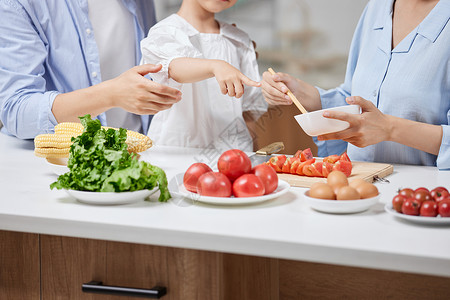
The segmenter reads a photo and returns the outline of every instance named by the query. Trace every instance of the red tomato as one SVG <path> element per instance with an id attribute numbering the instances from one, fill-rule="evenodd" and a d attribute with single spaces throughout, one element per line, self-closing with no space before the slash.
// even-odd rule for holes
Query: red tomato
<path id="1" fill-rule="evenodd" d="M 437 204 L 443 200 L 450 198 L 450 193 L 445 191 L 443 191 L 437 194 L 440 194 L 440 196 L 438 196 L 433 200 L 435 200 Z"/>
<path id="2" fill-rule="evenodd" d="M 444 187 L 440 186 L 435 188 L 430 191 L 431 196 L 435 199 L 443 194 L 449 194 L 447 189 Z"/>
<path id="3" fill-rule="evenodd" d="M 403 202 L 408 198 L 404 197 L 406 196 L 400 195 L 399 194 L 395 196 L 392 201 L 392 205 L 395 210 L 400 213 L 402 213 L 402 208 Z"/>
<path id="4" fill-rule="evenodd" d="M 432 199 L 432 198 L 429 191 L 428 190 L 420 189 L 421 190 L 416 190 L 413 197 L 415 199 L 421 204 L 425 201 L 433 200 Z"/>
<path id="5" fill-rule="evenodd" d="M 415 193 L 422 190 L 423 191 L 425 191 L 429 193 L 430 192 L 427 188 L 423 187 L 420 187 L 414 190 Z"/>
<path id="6" fill-rule="evenodd" d="M 297 159 L 293 161 L 291 165 L 290 172 L 292 174 L 296 174 L 297 169 L 301 162 L 300 163 L 300 159 Z"/>
<path id="7" fill-rule="evenodd" d="M 312 149 L 308 148 L 304 150 L 303 150 L 300 155 L 300 160 L 303 162 L 308 160 L 313 159 L 313 155 L 311 150 Z"/>
<path id="8" fill-rule="evenodd" d="M 329 173 L 331 173 L 333 170 L 333 166 L 335 166 L 331 163 L 323 161 L 322 168 L 322 174 L 324 178 L 328 177 Z"/>
<path id="9" fill-rule="evenodd" d="M 278 186 L 278 177 L 275 171 L 270 167 L 264 164 L 261 164 L 254 167 L 251 172 L 255 175 L 260 179 L 264 186 L 265 192 L 265 194 L 269 194 L 276 190 Z"/>
<path id="10" fill-rule="evenodd" d="M 207 172 L 211 172 L 212 170 L 209 166 L 203 163 L 193 163 L 187 170 L 184 175 L 183 179 L 183 183 L 185 187 L 188 191 L 196 193 L 197 191 L 197 183 L 200 176 Z"/>
<path id="11" fill-rule="evenodd" d="M 438 205 L 438 211 L 440 216 L 443 217 L 450 217 L 450 198 L 448 198 L 448 199 L 440 201 Z"/>
<path id="12" fill-rule="evenodd" d="M 290 158 L 290 157 L 286 159 L 282 167 L 282 172 L 285 173 L 290 173 L 290 169 L 292 162 L 292 160 L 293 158 Z"/>
<path id="13" fill-rule="evenodd" d="M 308 160 L 300 163 L 296 171 L 296 174 L 301 175 L 306 175 L 303 172 L 303 170 L 304 166 L 309 165 L 315 162 L 315 161 L 314 157 L 313 159 Z"/>
<path id="14" fill-rule="evenodd" d="M 403 188 L 405 189 L 401 189 L 398 193 L 401 195 L 406 197 L 407 198 L 412 198 L 414 195 L 414 190 L 413 190 L 410 188 Z"/>
<path id="15" fill-rule="evenodd" d="M 342 161 L 338 160 L 334 165 L 333 170 L 341 171 L 342 172 L 348 177 L 351 175 L 352 167 L 352 163 L 349 161 Z"/>
<path id="16" fill-rule="evenodd" d="M 420 207 L 420 216 L 431 217 L 436 217 L 438 213 L 438 207 L 435 201 L 429 200 L 427 200 L 422 203 Z"/>
<path id="17" fill-rule="evenodd" d="M 340 156 L 338 155 L 332 155 L 325 157 L 323 160 L 323 162 L 327 162 L 333 164 L 339 160 Z"/>
<path id="18" fill-rule="evenodd" d="M 237 197 L 253 197 L 260 196 L 264 195 L 265 191 L 264 184 L 256 175 L 252 174 L 244 174 L 234 181 L 232 186 L 233 194 Z"/>
<path id="19" fill-rule="evenodd" d="M 415 199 L 411 198 L 404 200 L 402 207 L 402 213 L 408 215 L 414 215 L 418 216 L 419 215 L 420 203 Z"/>
<path id="20" fill-rule="evenodd" d="M 344 152 L 339 158 L 340 161 L 351 161 L 346 152 Z"/>
<path id="21" fill-rule="evenodd" d="M 218 170 L 229 178 L 231 182 L 232 182 L 240 176 L 247 173 L 251 172 L 251 162 L 249 158 L 243 151 L 236 149 L 226 150 L 219 158 L 218 161 Z"/>
<path id="22" fill-rule="evenodd" d="M 197 183 L 197 193 L 203 196 L 224 197 L 230 197 L 232 194 L 232 188 L 231 183 L 227 176 L 219 172 L 209 172 L 200 176 Z"/>

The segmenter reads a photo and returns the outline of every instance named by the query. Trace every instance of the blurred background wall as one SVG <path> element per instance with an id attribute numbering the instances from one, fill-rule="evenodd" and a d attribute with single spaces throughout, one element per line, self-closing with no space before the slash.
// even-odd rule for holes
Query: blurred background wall
<path id="1" fill-rule="evenodd" d="M 235 23 L 238 27 L 247 32 L 257 45 L 259 70 L 261 74 L 270 66 L 276 71 L 291 74 L 309 83 L 326 89 L 335 87 L 342 83 L 344 79 L 348 52 L 355 27 L 368 0 L 238 0 L 237 4 L 231 8 L 217 15 L 217 19 L 230 23 Z M 255 149 L 275 141 L 282 141 L 285 145 L 284 153 L 293 154 L 296 150 L 310 147 L 316 155 L 317 150 L 311 138 L 304 133 L 293 117 L 300 112 L 293 106 L 285 106 L 273 107 L 254 124 L 251 129 L 255 136 Z M 182 0 L 155 0 L 157 19 L 160 20 L 177 11 Z"/>

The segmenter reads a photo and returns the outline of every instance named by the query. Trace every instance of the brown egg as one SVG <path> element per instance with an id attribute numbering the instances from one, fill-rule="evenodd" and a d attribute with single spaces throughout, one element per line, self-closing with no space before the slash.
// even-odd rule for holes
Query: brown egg
<path id="1" fill-rule="evenodd" d="M 377 196 L 379 192 L 376 186 L 370 183 L 366 182 L 364 182 L 356 187 L 356 189 L 360 195 L 362 199 L 371 198 Z"/>
<path id="2" fill-rule="evenodd" d="M 333 171 L 329 173 L 327 177 L 327 182 L 333 189 L 334 190 L 342 186 L 346 186 L 348 185 L 348 181 L 347 177 L 343 172 L 339 171 Z"/>
<path id="3" fill-rule="evenodd" d="M 337 194 L 336 197 L 337 200 L 355 200 L 360 199 L 360 196 L 357 190 L 354 188 L 350 186 L 344 186 L 339 189 Z"/>
<path id="4" fill-rule="evenodd" d="M 349 186 L 350 186 L 356 189 L 359 185 L 366 183 L 368 183 L 368 182 L 360 178 L 356 178 L 354 179 L 349 182 Z"/>
<path id="5" fill-rule="evenodd" d="M 325 199 L 330 200 L 336 200 L 335 195 L 332 189 L 328 184 L 324 183 L 320 182 L 322 183 L 316 183 L 312 185 L 309 191 L 309 196 L 313 198 Z"/>

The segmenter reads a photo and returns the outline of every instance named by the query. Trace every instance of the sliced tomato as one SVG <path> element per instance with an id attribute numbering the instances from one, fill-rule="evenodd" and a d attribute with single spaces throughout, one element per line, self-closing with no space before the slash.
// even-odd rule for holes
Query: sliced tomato
<path id="1" fill-rule="evenodd" d="M 303 173 L 303 170 L 305 166 L 310 165 L 315 162 L 315 161 L 314 157 L 313 159 L 308 160 L 300 163 L 296 171 L 296 174 L 301 175 L 307 175 Z"/>
<path id="2" fill-rule="evenodd" d="M 269 162 L 276 172 L 282 172 L 282 168 L 284 163 L 286 160 L 286 156 L 284 155 L 278 155 L 280 156 L 271 157 L 269 161 Z"/>
<path id="3" fill-rule="evenodd" d="M 322 173 L 323 167 L 323 162 L 316 162 L 311 165 L 314 166 L 318 174 L 319 173 L 320 175 L 317 176 L 322 177 L 323 177 L 323 171 Z"/>
<path id="4" fill-rule="evenodd" d="M 289 173 L 294 174 L 296 174 L 297 169 L 300 164 L 301 163 L 299 158 L 294 158 L 292 161 L 290 171 Z"/>
<path id="5" fill-rule="evenodd" d="M 337 170 L 343 172 L 348 178 L 351 174 L 352 168 L 352 163 L 349 161 L 340 161 L 340 160 L 336 162 L 333 167 L 333 170 Z"/>
<path id="6" fill-rule="evenodd" d="M 325 157 L 323 160 L 323 162 L 325 162 L 333 164 L 339 160 L 340 158 L 340 156 L 338 155 L 332 155 Z"/>
<path id="7" fill-rule="evenodd" d="M 312 149 L 308 148 L 304 150 L 303 150 L 300 155 L 300 160 L 303 162 L 308 160 L 313 159 L 313 155 L 311 150 Z"/>
<path id="8" fill-rule="evenodd" d="M 286 159 L 282 167 L 282 172 L 285 173 L 290 173 L 290 169 L 292 161 L 292 158 L 290 157 Z"/>
<path id="9" fill-rule="evenodd" d="M 297 150 L 297 151 L 294 156 L 294 158 L 300 158 L 300 157 L 302 150 Z"/>
<path id="10" fill-rule="evenodd" d="M 351 161 L 346 152 L 345 152 L 340 156 L 339 160 L 342 161 Z"/>
<path id="11" fill-rule="evenodd" d="M 322 162 L 318 162 L 308 165 L 306 165 L 304 166 L 302 172 L 303 170 L 304 175 L 312 177 L 322 177 Z"/>
<path id="12" fill-rule="evenodd" d="M 327 178 L 329 173 L 330 173 L 334 170 L 333 169 L 334 164 L 327 162 L 323 161 L 322 168 L 322 173 L 323 177 Z"/>

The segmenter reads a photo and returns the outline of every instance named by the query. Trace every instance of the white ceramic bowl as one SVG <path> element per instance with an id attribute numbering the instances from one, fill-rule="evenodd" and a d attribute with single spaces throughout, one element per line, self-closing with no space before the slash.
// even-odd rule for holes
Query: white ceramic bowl
<path id="1" fill-rule="evenodd" d="M 345 121 L 327 118 L 323 117 L 323 111 L 340 111 L 353 114 L 360 114 L 360 107 L 357 105 L 347 105 L 331 108 L 315 111 L 304 114 L 296 115 L 295 118 L 298 123 L 307 135 L 316 136 L 328 133 L 336 132 L 341 131 L 349 127 L 349 123 Z"/>
<path id="2" fill-rule="evenodd" d="M 366 210 L 377 203 L 380 196 L 380 194 L 374 197 L 365 199 L 355 200 L 328 200 L 309 197 L 308 190 L 302 195 L 308 205 L 312 208 L 318 211 L 337 214 L 354 213 L 361 212 Z"/>
<path id="3" fill-rule="evenodd" d="M 63 174 L 67 172 L 69 172 L 69 168 L 67 167 L 68 159 L 69 158 L 46 158 L 48 164 L 53 172 L 58 176 Z"/>

